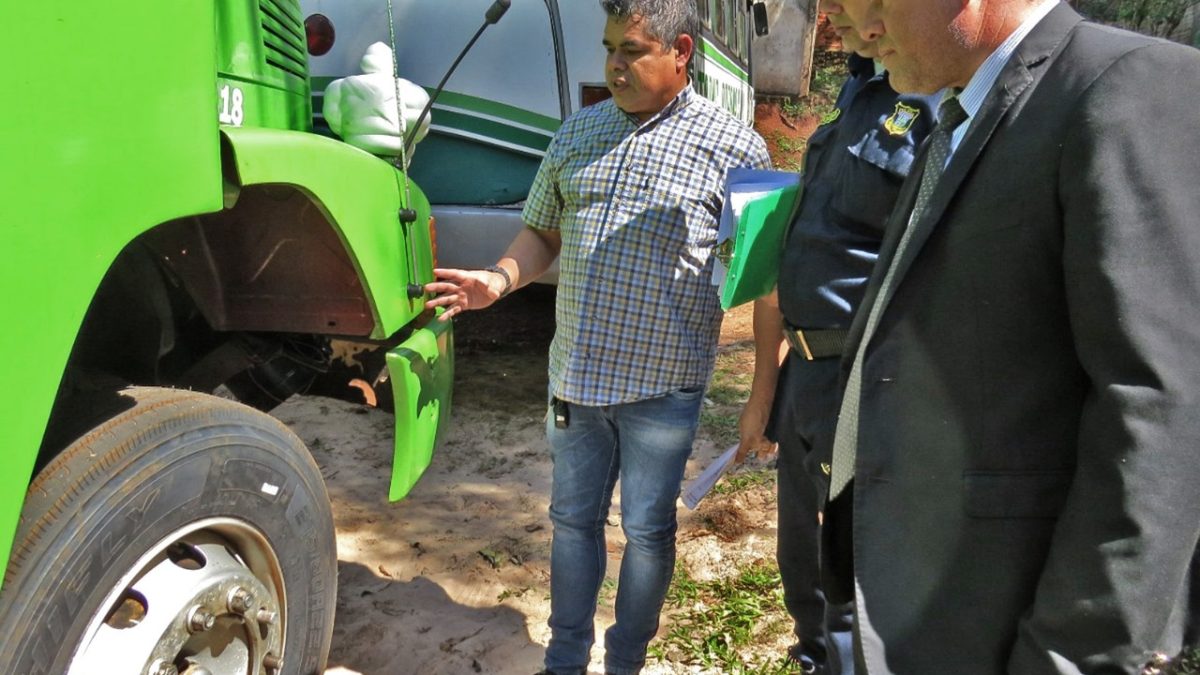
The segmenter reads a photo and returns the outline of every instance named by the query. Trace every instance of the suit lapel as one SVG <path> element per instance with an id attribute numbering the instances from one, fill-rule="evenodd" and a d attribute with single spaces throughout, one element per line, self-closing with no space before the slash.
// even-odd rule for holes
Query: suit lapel
<path id="1" fill-rule="evenodd" d="M 909 242 L 896 264 L 895 276 L 888 296 L 880 299 L 884 309 L 923 246 L 942 219 L 955 194 L 984 150 L 1001 120 L 1008 114 L 1014 103 L 1045 71 L 1044 66 L 1056 50 L 1064 43 L 1064 39 L 1081 17 L 1065 4 L 1061 4 L 1046 16 L 1020 44 L 998 77 L 982 106 L 970 123 L 969 130 L 950 160 L 931 197 L 923 214 L 907 226 L 914 228 Z M 912 208 L 916 189 L 905 191 L 914 195 L 904 202 L 904 210 L 894 212 L 891 231 L 903 227 L 901 219 L 906 219 Z M 889 262 L 894 256 L 898 235 L 883 243 L 890 255 L 880 257 L 880 263 L 886 257 Z M 919 185 L 925 166 L 921 161 L 922 170 L 909 177 L 905 187 Z"/>

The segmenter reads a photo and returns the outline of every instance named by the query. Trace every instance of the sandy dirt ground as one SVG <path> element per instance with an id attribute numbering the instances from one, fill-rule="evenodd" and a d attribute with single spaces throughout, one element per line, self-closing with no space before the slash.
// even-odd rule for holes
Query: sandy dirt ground
<path id="1" fill-rule="evenodd" d="M 295 397 L 274 412 L 310 446 L 327 482 L 338 532 L 339 578 L 337 613 L 328 674 L 384 675 L 537 672 L 548 637 L 550 524 L 547 513 L 551 468 L 542 424 L 545 411 L 546 353 L 553 327 L 553 291 L 533 286 L 491 310 L 470 314 L 456 326 L 457 364 L 452 423 L 427 473 L 404 501 L 387 502 L 394 418 L 374 408 L 318 397 Z M 679 558 L 696 580 L 711 578 L 750 561 L 771 558 L 774 548 L 774 501 L 768 489 L 743 494 L 711 496 L 693 513 L 680 504 Z M 607 577 L 615 579 L 624 542 L 615 505 L 607 530 L 610 559 Z M 711 438 L 700 437 L 686 476 L 698 474 L 721 450 Z M 743 311 L 726 319 L 724 343 L 735 343 L 749 338 L 749 315 Z M 605 582 L 596 619 L 598 637 L 611 621 L 615 583 Z M 650 664 L 646 673 L 697 673 L 705 670 L 668 661 Z M 603 672 L 600 646 L 593 650 L 592 672 Z"/>

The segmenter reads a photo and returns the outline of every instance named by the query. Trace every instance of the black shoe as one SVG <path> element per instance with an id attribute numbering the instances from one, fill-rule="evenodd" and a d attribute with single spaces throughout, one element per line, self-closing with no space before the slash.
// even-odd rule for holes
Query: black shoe
<path id="1" fill-rule="evenodd" d="M 808 656 L 802 653 L 801 644 L 795 644 L 787 650 L 787 662 L 800 666 L 800 672 L 804 675 L 814 675 L 819 672 L 816 663 Z"/>

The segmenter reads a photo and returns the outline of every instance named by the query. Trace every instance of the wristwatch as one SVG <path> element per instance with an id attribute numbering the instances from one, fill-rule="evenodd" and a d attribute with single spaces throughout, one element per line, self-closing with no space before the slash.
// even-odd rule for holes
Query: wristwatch
<path id="1" fill-rule="evenodd" d="M 502 277 L 504 281 L 504 286 L 499 297 L 503 297 L 508 294 L 512 286 L 512 281 L 510 275 L 504 268 L 497 264 L 494 264 L 484 268 L 485 271 L 496 273 Z"/>

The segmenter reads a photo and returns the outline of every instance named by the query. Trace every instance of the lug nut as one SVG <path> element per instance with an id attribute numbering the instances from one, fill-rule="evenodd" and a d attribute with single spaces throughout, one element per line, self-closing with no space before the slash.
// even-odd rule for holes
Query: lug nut
<path id="1" fill-rule="evenodd" d="M 201 606 L 197 605 L 192 608 L 189 613 L 188 624 L 189 631 L 192 633 L 204 632 L 210 630 L 214 627 L 216 618 L 214 614 Z"/>
<path id="2" fill-rule="evenodd" d="M 230 593 L 228 597 L 228 606 L 231 611 L 238 614 L 243 615 L 247 612 L 254 603 L 254 598 L 252 594 L 244 588 L 236 587 Z"/>
<path id="3" fill-rule="evenodd" d="M 273 625 L 276 621 L 278 617 L 277 613 L 265 608 L 260 608 L 256 614 L 256 618 L 259 623 L 269 625 Z"/>
<path id="4" fill-rule="evenodd" d="M 172 663 L 160 660 L 148 671 L 150 675 L 178 675 L 178 670 Z"/>
<path id="5" fill-rule="evenodd" d="M 271 670 L 277 671 L 282 668 L 283 663 L 281 658 L 269 652 L 264 656 L 263 663 L 264 668 Z"/>

